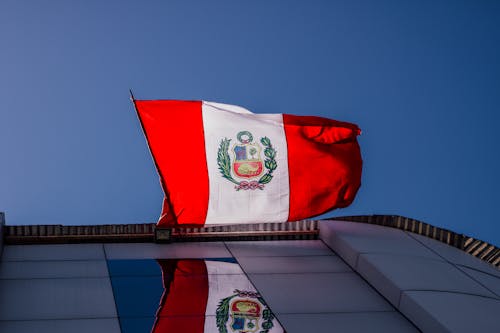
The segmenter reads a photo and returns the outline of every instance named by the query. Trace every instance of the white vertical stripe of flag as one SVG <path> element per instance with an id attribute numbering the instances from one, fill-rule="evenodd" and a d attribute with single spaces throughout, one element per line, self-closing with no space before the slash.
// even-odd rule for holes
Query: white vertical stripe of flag
<path id="1" fill-rule="evenodd" d="M 254 114 L 247 110 L 237 106 L 208 102 L 203 102 L 202 107 L 206 156 L 209 180 L 209 199 L 207 215 L 205 224 L 218 224 L 268 222 L 287 222 L 289 210 L 289 181 L 286 138 L 283 125 L 283 118 L 281 114 Z M 276 159 L 278 168 L 273 172 L 273 178 L 270 183 L 264 185 L 264 189 L 246 190 L 235 191 L 235 184 L 222 177 L 217 164 L 217 153 L 222 139 L 226 138 L 231 139 L 229 155 L 233 159 L 231 148 L 238 142 L 236 136 L 240 131 L 249 131 L 253 137 L 253 142 L 260 142 L 261 138 L 268 137 L 277 153 Z M 232 171 L 232 176 L 238 181 L 249 179 L 238 178 Z M 261 155 L 263 161 L 265 157 L 262 148 Z M 264 168 L 262 175 L 268 170 Z"/>

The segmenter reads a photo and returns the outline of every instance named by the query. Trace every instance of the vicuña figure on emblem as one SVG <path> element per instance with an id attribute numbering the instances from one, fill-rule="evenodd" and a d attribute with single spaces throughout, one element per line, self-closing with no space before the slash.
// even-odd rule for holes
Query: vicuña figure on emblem
<path id="1" fill-rule="evenodd" d="M 273 176 L 273 172 L 277 167 L 277 163 L 275 159 L 277 153 L 271 143 L 270 139 L 266 137 L 261 137 L 260 142 L 253 142 L 253 135 L 248 131 L 239 131 L 236 136 L 239 143 L 235 143 L 231 149 L 233 154 L 232 161 L 229 155 L 229 147 L 231 139 L 225 138 L 221 140 L 218 151 L 217 162 L 222 176 L 236 185 L 234 190 L 253 190 L 258 189 L 263 190 L 266 184 L 272 180 Z M 264 148 L 265 161 L 261 159 L 261 153 Z M 238 182 L 234 177 L 243 179 Z M 268 171 L 264 174 L 264 168 Z"/>

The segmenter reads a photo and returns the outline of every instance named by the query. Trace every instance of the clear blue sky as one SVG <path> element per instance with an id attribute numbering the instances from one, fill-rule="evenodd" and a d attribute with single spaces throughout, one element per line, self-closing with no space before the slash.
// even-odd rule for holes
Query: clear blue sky
<path id="1" fill-rule="evenodd" d="M 400 214 L 480 238 L 500 246 L 500 222 L 498 216 L 500 177 L 499 134 L 500 102 L 500 2 L 492 0 L 367 1 L 186 1 L 35 1 L 3 0 L 0 4 L 0 211 L 6 211 L 7 224 L 88 224 L 153 222 L 158 218 L 162 196 L 158 178 L 127 91 L 132 88 L 138 99 L 200 99 L 240 105 L 258 113 L 312 114 L 356 123 L 364 130 L 360 140 L 364 161 L 363 185 L 353 205 L 329 215 L 374 214 Z"/>

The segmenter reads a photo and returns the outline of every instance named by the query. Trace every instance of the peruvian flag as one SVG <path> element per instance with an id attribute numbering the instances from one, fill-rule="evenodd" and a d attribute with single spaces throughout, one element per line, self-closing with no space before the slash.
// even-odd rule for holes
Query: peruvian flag
<path id="1" fill-rule="evenodd" d="M 335 208 L 348 206 L 353 200 L 360 186 L 362 163 L 359 146 L 356 139 L 361 132 L 357 125 L 314 116 L 297 116 L 285 114 L 255 114 L 241 107 L 204 101 L 146 100 L 135 100 L 134 103 L 160 177 L 165 196 L 159 226 L 273 222 L 295 221 L 319 215 Z"/>
<path id="2" fill-rule="evenodd" d="M 283 329 L 262 297 L 256 290 L 241 269 L 237 263 L 218 260 L 207 260 L 185 259 L 180 260 L 166 259 L 159 259 L 158 262 L 162 269 L 164 291 L 161 298 L 152 333 L 173 332 L 205 333 L 228 332 L 255 333 L 259 332 L 276 333 L 284 333 Z"/>

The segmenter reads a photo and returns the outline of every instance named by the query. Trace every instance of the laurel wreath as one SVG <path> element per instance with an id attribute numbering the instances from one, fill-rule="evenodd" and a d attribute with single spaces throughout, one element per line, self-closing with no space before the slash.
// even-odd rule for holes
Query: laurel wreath
<path id="1" fill-rule="evenodd" d="M 265 148 L 264 151 L 265 158 L 264 165 L 267 171 L 258 181 L 258 183 L 263 184 L 267 184 L 272 180 L 273 176 L 273 172 L 277 167 L 277 163 L 275 159 L 277 153 L 268 137 L 263 137 L 260 141 Z M 221 140 L 218 151 L 217 158 L 218 167 L 223 177 L 235 184 L 240 186 L 240 183 L 231 176 L 231 163 L 228 151 L 231 139 L 225 138 Z"/>
<path id="2" fill-rule="evenodd" d="M 268 169 L 268 172 L 261 177 L 258 182 L 262 184 L 266 184 L 270 182 L 271 181 L 273 177 L 272 173 L 277 167 L 277 163 L 275 159 L 276 155 L 276 151 L 272 145 L 270 139 L 266 137 L 262 137 L 260 141 L 266 148 L 264 150 L 264 154 L 266 158 L 264 162 L 264 166 Z"/>
<path id="3" fill-rule="evenodd" d="M 233 295 L 233 296 L 228 297 L 221 300 L 216 311 L 216 324 L 220 333 L 227 333 L 226 323 L 227 323 L 229 316 L 229 306 L 230 300 L 236 296 L 237 295 Z"/>
<path id="4" fill-rule="evenodd" d="M 238 295 L 233 295 L 228 297 L 221 300 L 216 311 L 216 324 L 220 333 L 227 333 L 226 324 L 229 318 L 229 305 L 231 300 Z M 262 313 L 262 318 L 264 321 L 262 324 L 262 330 L 258 333 L 267 333 L 274 327 L 273 321 L 275 317 L 271 310 L 267 306 L 264 300 L 261 296 L 256 297 L 260 303 L 266 307 Z"/>
<path id="5" fill-rule="evenodd" d="M 234 179 L 231 175 L 231 171 L 230 173 L 231 167 L 230 158 L 228 152 L 229 146 L 231 139 L 223 138 L 225 139 L 222 139 L 218 150 L 217 161 L 219 169 L 223 177 L 227 179 L 237 185 L 239 185 L 239 182 Z"/>

